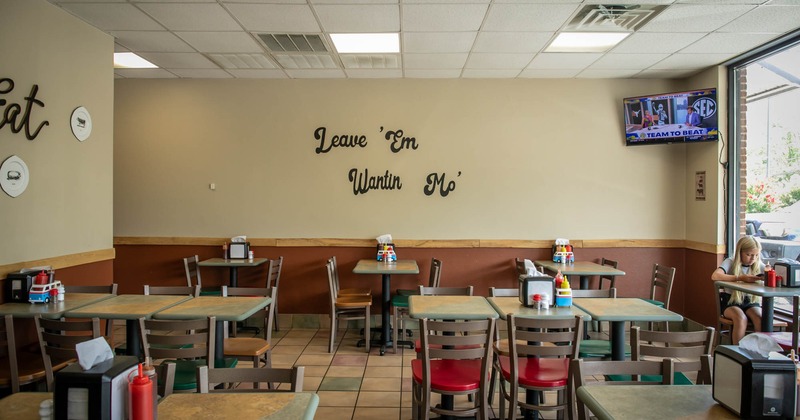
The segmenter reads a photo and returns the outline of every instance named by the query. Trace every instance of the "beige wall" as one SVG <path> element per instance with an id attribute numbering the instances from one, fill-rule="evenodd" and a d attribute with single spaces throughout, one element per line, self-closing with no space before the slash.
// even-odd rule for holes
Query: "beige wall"
<path id="1" fill-rule="evenodd" d="M 22 103 L 34 84 L 39 84 L 38 98 L 45 103 L 44 108 L 34 108 L 31 119 L 36 125 L 45 120 L 50 122 L 33 141 L 28 141 L 23 133 L 14 134 L 7 125 L 0 130 L 0 161 L 16 154 L 25 161 L 30 171 L 30 180 L 27 190 L 15 199 L 0 193 L 0 265 L 108 249 L 112 247 L 113 89 L 112 55 L 113 39 L 42 0 L 1 0 L 0 5 L 0 78 L 14 79 L 15 90 L 0 97 L 11 103 Z M 84 106 L 90 111 L 94 128 L 90 138 L 82 143 L 76 140 L 69 128 L 70 115 L 77 106 Z"/>
<path id="2" fill-rule="evenodd" d="M 237 234 L 270 238 L 371 238 L 386 231 L 401 239 L 551 239 L 557 237 L 588 239 L 686 239 L 687 212 L 699 212 L 687 204 L 687 174 L 698 168 L 714 171 L 715 145 L 676 145 L 624 147 L 621 98 L 681 89 L 686 82 L 662 80 L 119 80 L 115 83 L 115 235 L 227 237 Z M 403 189 L 398 191 L 373 191 L 355 197 L 347 174 L 352 167 L 382 175 L 387 170 L 402 177 Z M 335 149 L 326 154 L 315 154 L 314 129 L 325 125 L 329 133 L 366 135 L 369 146 L 362 149 Z M 419 149 L 392 154 L 378 129 L 382 126 L 416 138 Z M 457 187 L 448 197 L 423 195 L 426 175 L 444 171 Z M 713 244 L 717 237 L 702 231 L 691 238 Z"/>

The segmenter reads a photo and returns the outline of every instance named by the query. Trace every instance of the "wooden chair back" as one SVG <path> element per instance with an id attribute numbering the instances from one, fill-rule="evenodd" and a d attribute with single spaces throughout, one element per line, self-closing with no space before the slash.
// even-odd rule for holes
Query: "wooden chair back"
<path id="1" fill-rule="evenodd" d="M 502 288 L 490 287 L 489 290 L 490 297 L 519 297 L 519 288 Z"/>
<path id="2" fill-rule="evenodd" d="M 612 288 L 606 289 L 572 289 L 572 298 L 616 298 L 616 288 Z"/>
<path id="3" fill-rule="evenodd" d="M 199 266 L 199 255 L 194 255 L 194 256 L 183 258 L 185 273 L 187 280 L 187 286 L 192 288 L 193 284 L 193 278 L 196 279 L 195 286 L 202 286 L 202 283 Z"/>
<path id="4" fill-rule="evenodd" d="M 420 285 L 419 288 L 419 295 L 438 296 L 473 296 L 473 286 L 459 287 L 427 287 Z"/>
<path id="5" fill-rule="evenodd" d="M 198 297 L 200 294 L 200 286 L 156 286 L 144 285 L 144 295 L 188 295 L 194 297 Z"/>
<path id="6" fill-rule="evenodd" d="M 657 264 L 654 264 L 652 277 L 650 299 L 653 300 L 657 300 L 657 289 L 663 289 L 662 293 L 664 297 L 660 300 L 664 303 L 664 309 L 669 309 L 669 305 L 674 278 L 676 270 L 674 267 L 669 267 Z"/>
<path id="7" fill-rule="evenodd" d="M 297 366 L 290 368 L 218 368 L 210 369 L 206 366 L 200 366 L 197 371 L 197 381 L 200 393 L 221 392 L 229 393 L 266 392 L 303 392 L 304 366 Z M 268 387 L 250 388 L 233 388 L 232 384 L 249 382 L 254 383 L 290 383 L 289 389 L 281 390 L 277 387 L 267 390 Z M 219 389 L 214 389 L 218 384 L 229 384 L 232 386 Z"/>
<path id="8" fill-rule="evenodd" d="M 332 256 L 328 261 L 327 264 L 330 268 L 329 274 L 329 278 L 332 278 L 333 282 L 333 286 L 334 296 L 338 297 L 339 285 L 339 276 L 338 265 L 337 261 L 336 256 Z"/>
<path id="9" fill-rule="evenodd" d="M 277 294 L 277 286 L 266 288 L 230 287 L 223 285 L 222 288 L 222 297 L 235 296 L 257 296 L 270 297 L 274 300 L 262 310 L 255 313 L 264 316 L 264 324 L 263 328 L 264 333 L 263 338 L 269 343 L 271 343 L 271 337 L 274 320 L 275 297 Z"/>
<path id="10" fill-rule="evenodd" d="M 38 315 L 34 318 L 38 336 L 42 358 L 46 372 L 47 390 L 53 391 L 54 371 L 63 368 L 67 362 L 74 360 L 77 356 L 75 346 L 79 343 L 101 337 L 99 318 L 84 319 L 71 321 L 45 319 Z"/>
<path id="11" fill-rule="evenodd" d="M 117 295 L 118 285 L 119 284 L 114 283 L 107 285 L 64 285 L 65 293 L 109 293 L 107 294 Z"/>
<path id="12" fill-rule="evenodd" d="M 581 338 L 583 334 L 583 316 L 576 316 L 571 319 L 538 319 L 518 317 L 513 314 L 509 314 L 506 321 L 508 326 L 509 342 L 517 344 L 509 347 L 507 356 L 509 355 L 513 373 L 519 357 L 567 357 L 572 359 L 577 358 Z M 505 352 L 499 348 L 495 348 L 495 351 Z"/>
<path id="13" fill-rule="evenodd" d="M 281 256 L 277 259 L 271 259 L 269 260 L 267 276 L 266 287 L 269 288 L 274 287 L 278 287 L 280 279 L 284 257 Z"/>
<path id="14" fill-rule="evenodd" d="M 712 350 L 714 343 L 715 330 L 710 326 L 701 331 L 683 332 L 669 332 L 642 330 L 637 326 L 632 326 L 631 331 L 631 360 L 642 360 L 646 357 L 651 358 L 670 358 L 675 361 L 674 366 L 675 372 L 697 372 L 697 379 L 696 384 L 711 384 L 711 366 Z"/>
<path id="15" fill-rule="evenodd" d="M 0 368 L 3 371 L 7 372 L 7 376 L 0 377 L 0 387 L 6 388 L 10 388 L 12 393 L 20 392 L 19 364 L 18 364 L 14 332 L 13 319 L 12 315 L 5 315 L 0 323 L 0 363 L 8 363 L 8 370 Z"/>
<path id="16" fill-rule="evenodd" d="M 442 268 L 442 261 L 436 258 L 432 258 L 431 263 L 431 268 L 429 278 L 428 287 L 440 287 Z"/>
<path id="17" fill-rule="evenodd" d="M 524 260 L 523 260 L 519 258 L 515 258 L 515 266 L 517 277 L 527 275 L 527 268 L 526 268 Z"/>

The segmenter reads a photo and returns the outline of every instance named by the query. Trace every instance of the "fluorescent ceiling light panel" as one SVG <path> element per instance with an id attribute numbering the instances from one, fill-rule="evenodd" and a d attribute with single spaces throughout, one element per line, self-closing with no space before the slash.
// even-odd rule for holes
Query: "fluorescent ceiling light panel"
<path id="1" fill-rule="evenodd" d="M 545 50 L 545 52 L 605 52 L 626 38 L 631 33 L 625 32 L 562 32 L 556 38 Z"/>
<path id="2" fill-rule="evenodd" d="M 399 33 L 360 33 L 358 34 L 331 34 L 331 39 L 338 53 L 400 53 Z"/>
<path id="3" fill-rule="evenodd" d="M 122 53 L 114 53 L 114 68 L 159 68 L 153 64 L 139 56 L 133 53 L 129 52 L 124 52 Z"/>

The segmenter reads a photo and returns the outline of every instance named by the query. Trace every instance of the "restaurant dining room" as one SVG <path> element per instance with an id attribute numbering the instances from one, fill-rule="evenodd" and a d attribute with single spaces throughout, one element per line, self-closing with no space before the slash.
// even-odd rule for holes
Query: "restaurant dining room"
<path id="1" fill-rule="evenodd" d="M 0 419 L 452 419 L 793 418 L 799 411 L 797 366 L 800 294 L 797 152 L 800 51 L 800 3 L 775 0 L 666 0 L 634 2 L 465 0 L 305 1 L 0 0 L 0 343 Z M 392 51 L 352 50 L 339 42 L 360 35 L 389 38 Z M 586 34 L 610 44 L 575 47 L 562 41 Z M 148 63 L 136 67 L 116 63 L 119 54 L 136 55 Z"/>

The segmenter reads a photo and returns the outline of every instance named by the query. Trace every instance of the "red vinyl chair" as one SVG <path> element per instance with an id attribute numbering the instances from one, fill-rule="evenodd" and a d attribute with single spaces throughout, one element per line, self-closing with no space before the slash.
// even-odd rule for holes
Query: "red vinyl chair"
<path id="1" fill-rule="evenodd" d="M 504 417 L 505 403 L 509 403 L 508 419 L 515 419 L 518 405 L 522 410 L 549 411 L 564 411 L 568 418 L 572 418 L 572 400 L 568 386 L 570 361 L 577 358 L 580 342 L 583 332 L 583 319 L 580 315 L 567 320 L 522 318 L 509 314 L 507 319 L 508 327 L 508 343 L 515 343 L 506 350 L 495 347 L 496 356 L 495 368 L 500 371 L 500 418 Z M 544 405 L 545 401 L 537 401 L 542 391 L 557 391 L 558 399 L 554 405 Z M 525 392 L 531 396 L 524 401 L 519 401 L 519 389 L 534 392 Z"/>

